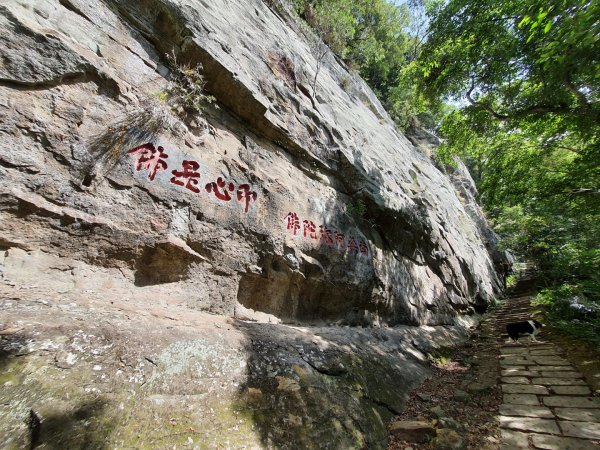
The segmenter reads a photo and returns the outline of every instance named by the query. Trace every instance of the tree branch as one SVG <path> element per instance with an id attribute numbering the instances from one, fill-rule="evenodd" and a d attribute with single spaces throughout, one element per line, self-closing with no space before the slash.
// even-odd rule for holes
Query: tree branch
<path id="1" fill-rule="evenodd" d="M 499 120 L 504 121 L 508 120 L 509 116 L 502 115 L 493 110 L 489 105 L 483 104 L 474 100 L 471 96 L 472 92 L 475 87 L 475 81 L 473 77 L 471 80 L 471 88 L 467 91 L 466 96 L 467 100 L 474 106 L 480 107 L 484 109 L 490 113 L 494 117 Z"/>
<path id="2" fill-rule="evenodd" d="M 565 104 L 551 105 L 532 105 L 526 108 L 513 112 L 509 115 L 499 113 L 493 109 L 490 105 L 474 100 L 471 95 L 475 87 L 474 78 L 471 81 L 471 86 L 466 94 L 466 98 L 472 105 L 483 109 L 492 115 L 496 119 L 502 121 L 506 121 L 523 118 L 533 114 L 545 114 L 549 113 L 565 115 L 566 114 L 570 114 L 581 115 L 575 110 L 574 110 Z"/>
<path id="3" fill-rule="evenodd" d="M 573 84 L 571 80 L 569 75 L 567 75 L 567 76 L 563 83 L 567 89 L 569 91 L 574 94 L 577 98 L 579 103 L 583 108 L 587 109 L 591 106 L 584 94 L 579 91 Z"/>

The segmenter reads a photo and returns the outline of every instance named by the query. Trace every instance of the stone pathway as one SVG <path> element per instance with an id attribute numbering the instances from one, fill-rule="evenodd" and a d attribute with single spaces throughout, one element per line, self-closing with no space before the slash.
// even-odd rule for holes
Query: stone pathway
<path id="1" fill-rule="evenodd" d="M 580 372 L 575 369 L 563 355 L 560 347 L 552 343 L 536 343 L 524 344 L 529 340 L 525 337 L 522 344 L 503 344 L 500 348 L 501 387 L 503 395 L 503 402 L 500 406 L 498 419 L 502 432 L 502 449 L 513 449 L 526 448 L 567 450 L 572 449 L 598 449 L 600 438 L 600 397 L 594 396 Z M 507 339 L 505 328 L 506 323 L 530 319 L 530 296 L 509 299 L 495 318 L 494 328 L 497 336 Z"/>

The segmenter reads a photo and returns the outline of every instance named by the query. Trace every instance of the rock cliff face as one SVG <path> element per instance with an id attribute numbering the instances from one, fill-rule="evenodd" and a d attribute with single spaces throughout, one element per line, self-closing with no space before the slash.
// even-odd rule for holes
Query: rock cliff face
<path id="1" fill-rule="evenodd" d="M 133 287 L 154 286 L 154 291 L 185 296 L 192 307 L 232 315 L 237 303 L 290 321 L 315 319 L 396 323 L 447 323 L 471 305 L 485 305 L 493 295 L 494 273 L 478 231 L 448 180 L 397 131 L 367 86 L 327 55 L 312 87 L 317 63 L 306 38 L 260 1 L 221 2 L 135 2 L 10 1 L 2 6 L 2 166 L 4 246 L 75 258 L 95 266 L 118 269 Z M 219 108 L 209 108 L 184 124 L 156 99 L 165 88 L 169 51 L 183 64 L 203 64 L 207 91 L 216 97 Z M 367 207 L 364 216 L 348 214 L 347 207 L 361 199 Z"/>
<path id="2" fill-rule="evenodd" d="M 341 404 L 335 394 L 326 401 L 335 406 L 331 443 L 350 433 L 352 446 L 385 442 L 383 417 L 402 408 L 403 394 L 427 373 L 422 363 L 435 337 L 457 342 L 464 315 L 483 310 L 493 298 L 499 284 L 479 228 L 449 180 L 397 130 L 366 84 L 328 54 L 318 62 L 310 34 L 260 0 L 142 0 L 134 2 L 114 0 L 7 0 L 0 5 L 0 239 L 3 303 L 7 341 L 3 356 L 52 350 L 53 368 L 72 367 L 77 358 L 92 366 L 80 380 L 71 369 L 68 380 L 89 395 L 97 355 L 109 355 L 113 369 L 129 375 L 129 382 L 153 387 L 145 398 L 167 415 L 174 395 L 191 396 L 214 392 L 203 377 L 222 377 L 244 392 L 246 405 L 258 401 L 253 420 L 262 431 L 256 442 L 281 446 L 294 436 L 268 434 L 269 418 L 258 411 L 266 405 L 285 416 L 289 429 L 318 443 L 320 434 L 308 432 L 323 406 L 303 390 L 332 388 L 329 377 L 343 377 L 343 387 L 361 385 Z M 173 57 L 180 68 L 202 66 L 206 92 L 216 99 L 199 113 L 175 114 L 165 101 L 173 85 Z M 433 329 L 402 327 L 358 333 L 352 338 L 334 328 L 318 331 L 329 343 L 302 338 L 309 328 L 280 328 L 279 322 L 298 325 L 449 325 Z M 273 323 L 260 331 L 247 324 L 243 339 L 207 313 Z M 12 395 L 28 405 L 58 396 L 55 387 L 25 393 L 18 382 Z M 304 412 L 289 418 L 278 394 L 293 395 L 306 394 Z M 393 396 L 364 374 L 379 373 L 402 381 Z M 167 382 L 197 372 L 200 390 L 172 389 Z M 5 373 L 23 372 L 42 385 L 35 358 L 16 369 L 11 358 Z M 214 329 L 191 336 L 190 329 L 213 319 L 227 342 L 215 342 Z M 115 396 L 132 423 L 138 403 Z M 195 355 L 215 370 L 190 368 L 187 355 Z M 140 336 L 131 335 L 134 324 L 124 311 L 135 313 Z M 332 350 L 322 361 L 310 355 L 309 347 L 318 352 Z M 76 343 L 91 336 L 99 341 L 87 348 Z M 276 341 L 289 343 L 285 350 L 293 355 L 281 356 Z M 23 411 L 12 405 L 11 427 Z M 135 352 L 136 363 L 128 364 L 126 351 Z M 31 440 L 37 439 L 34 419 L 30 421 Z M 159 324 L 170 332 L 144 330 Z M 243 371 L 258 357 L 257 370 Z M 182 323 L 166 326 L 171 315 Z M 258 378 L 271 380 L 269 386 L 260 386 Z M 373 340 L 384 344 L 355 345 Z M 91 325 L 98 314 L 98 330 Z"/>

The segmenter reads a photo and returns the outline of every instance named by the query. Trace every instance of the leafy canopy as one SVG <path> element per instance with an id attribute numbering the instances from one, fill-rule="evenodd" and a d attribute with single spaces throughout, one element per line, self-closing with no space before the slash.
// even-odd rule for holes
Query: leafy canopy
<path id="1" fill-rule="evenodd" d="M 416 89 L 413 72 L 415 68 L 414 63 L 419 53 L 423 39 L 424 21 L 419 12 L 424 11 L 423 0 L 411 0 L 412 9 L 406 4 L 398 4 L 384 0 L 294 0 L 293 4 L 296 11 L 320 36 L 334 52 L 352 68 L 356 69 L 377 95 L 398 125 L 404 128 L 411 117 L 429 110 L 439 112 L 428 105 L 424 99 Z"/>
<path id="2" fill-rule="evenodd" d="M 478 183 L 481 200 L 508 246 L 536 262 L 541 271 L 542 281 L 557 293 L 569 292 L 584 300 L 600 303 L 600 98 L 600 2 L 576 0 L 525 1 L 507 0 L 451 0 L 431 10 L 430 34 L 417 63 L 416 80 L 422 93 L 433 102 L 453 101 L 457 108 L 445 117 L 439 131 L 445 139 L 438 156 L 447 163 L 457 156 L 466 159 Z"/>
<path id="3" fill-rule="evenodd" d="M 596 134 L 600 116 L 599 100 L 600 70 L 600 2 L 585 0 L 536 0 L 527 2 L 514 0 L 452 0 L 444 6 L 438 6 L 432 13 L 429 38 L 421 54 L 422 76 L 420 86 L 432 98 L 466 98 L 470 105 L 469 114 L 482 110 L 496 120 L 504 121 L 541 118 L 551 114 L 565 120 L 565 126 L 585 135 L 592 128 Z"/>

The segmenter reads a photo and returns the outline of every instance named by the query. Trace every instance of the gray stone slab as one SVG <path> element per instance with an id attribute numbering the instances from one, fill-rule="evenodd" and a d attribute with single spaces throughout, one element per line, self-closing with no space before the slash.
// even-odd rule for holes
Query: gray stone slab
<path id="1" fill-rule="evenodd" d="M 565 378 L 545 377 L 541 377 L 537 378 L 535 377 L 530 381 L 534 384 L 547 385 L 587 385 L 585 381 L 579 378 Z"/>
<path id="2" fill-rule="evenodd" d="M 525 366 L 513 365 L 504 365 L 502 370 L 527 370 Z"/>
<path id="3" fill-rule="evenodd" d="M 508 365 L 525 365 L 535 363 L 533 360 L 531 360 L 524 358 L 507 357 L 500 360 L 501 365 L 505 366 Z"/>
<path id="4" fill-rule="evenodd" d="M 534 434 L 530 434 L 532 441 L 535 448 L 546 450 L 596 450 L 599 448 L 591 442 L 586 440 L 548 435 Z"/>
<path id="5" fill-rule="evenodd" d="M 545 349 L 531 349 L 529 353 L 532 355 L 545 356 L 556 356 L 561 357 L 560 353 L 557 349 L 553 348 L 549 348 Z"/>
<path id="6" fill-rule="evenodd" d="M 528 355 L 530 352 L 528 348 L 524 347 L 501 347 L 500 352 L 501 356 L 523 355 Z"/>
<path id="7" fill-rule="evenodd" d="M 518 367 L 520 366 L 523 370 L 525 369 L 524 364 L 524 363 L 528 361 L 524 360 L 516 361 L 510 360 L 500 360 L 500 365 L 504 367 L 509 366 L 514 366 Z"/>
<path id="8" fill-rule="evenodd" d="M 501 429 L 501 449 L 509 449 L 522 448 L 529 449 L 528 436 L 526 433 L 505 429 Z"/>
<path id="9" fill-rule="evenodd" d="M 530 380 L 526 377 L 520 376 L 509 376 L 507 377 L 502 377 L 501 379 L 502 383 L 513 384 L 530 384 Z"/>
<path id="10" fill-rule="evenodd" d="M 508 416 L 522 416 L 527 417 L 548 418 L 552 419 L 554 416 L 549 408 L 541 406 L 527 405 L 507 404 L 503 404 L 499 406 L 499 411 L 501 415 Z"/>
<path id="11" fill-rule="evenodd" d="M 567 371 L 575 371 L 577 370 L 570 365 L 565 365 L 563 366 L 537 366 L 535 370 L 542 370 L 546 372 L 551 371 L 558 371 L 562 372 Z"/>
<path id="12" fill-rule="evenodd" d="M 541 373 L 542 377 L 568 378 L 582 378 L 582 374 L 578 372 L 572 371 L 567 371 L 563 372 L 559 371 L 549 371 L 551 372 L 542 371 Z"/>
<path id="13" fill-rule="evenodd" d="M 536 342 L 529 344 L 529 347 L 530 351 L 545 350 L 552 350 L 557 352 L 561 352 L 560 351 L 555 345 L 548 343 L 544 342 L 534 343 Z"/>
<path id="14" fill-rule="evenodd" d="M 553 393 L 557 395 L 587 395 L 587 396 L 591 395 L 591 391 L 588 386 L 551 386 L 550 388 Z"/>
<path id="15" fill-rule="evenodd" d="M 556 416 L 562 419 L 577 421 L 590 422 L 600 422 L 600 409 L 591 409 L 569 408 L 555 408 L 555 412 Z"/>
<path id="16" fill-rule="evenodd" d="M 505 428 L 528 432 L 536 432 L 554 434 L 560 435 L 560 431 L 555 420 L 538 418 L 505 416 L 499 416 L 498 418 L 501 428 Z"/>
<path id="17" fill-rule="evenodd" d="M 543 365 L 552 365 L 557 366 L 566 365 L 570 365 L 569 361 L 566 360 L 562 358 L 549 357 L 541 356 L 535 356 L 537 357 L 533 357 L 533 359 L 536 364 Z"/>
<path id="18" fill-rule="evenodd" d="M 536 395 L 530 394 L 503 394 L 503 403 L 508 404 L 534 405 L 540 405 L 539 401 Z"/>
<path id="19" fill-rule="evenodd" d="M 600 408 L 600 398 L 587 397 L 565 396 L 551 396 L 543 398 L 543 404 L 547 406 L 554 407 L 562 407 L 585 408 Z"/>
<path id="20" fill-rule="evenodd" d="M 540 385 L 522 384 L 502 384 L 502 392 L 508 394 L 530 394 L 543 395 L 547 395 L 550 393 L 546 387 Z"/>
<path id="21" fill-rule="evenodd" d="M 563 421 L 559 421 L 559 425 L 564 435 L 572 437 L 588 439 L 600 439 L 600 423 L 594 422 L 585 422 Z"/>
<path id="22" fill-rule="evenodd" d="M 505 369 L 501 371 L 501 375 L 504 376 L 513 376 L 534 377 L 540 377 L 541 373 L 537 371 L 526 370 L 514 369 Z"/>

